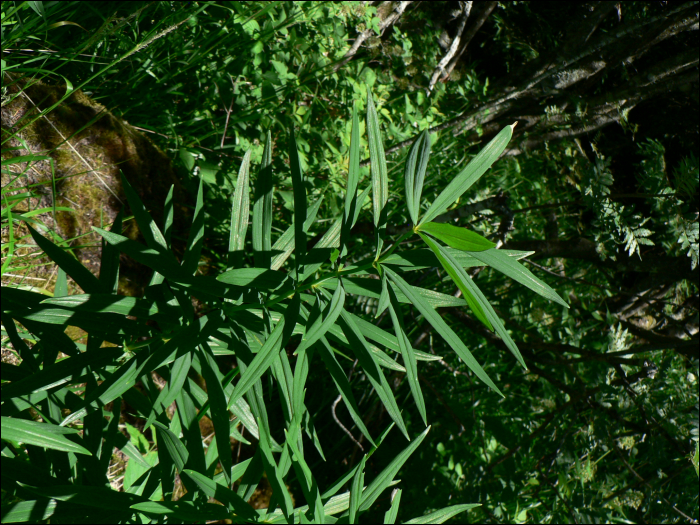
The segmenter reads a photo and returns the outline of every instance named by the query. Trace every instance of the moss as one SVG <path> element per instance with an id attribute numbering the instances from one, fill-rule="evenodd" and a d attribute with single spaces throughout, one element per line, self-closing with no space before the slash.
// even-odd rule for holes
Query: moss
<path id="1" fill-rule="evenodd" d="M 164 200 L 171 185 L 175 185 L 175 202 L 182 203 L 188 200 L 188 195 L 175 175 L 169 158 L 145 136 L 126 122 L 112 115 L 105 107 L 78 90 L 59 103 L 65 92 L 65 85 L 54 85 L 6 73 L 3 79 L 6 89 L 2 107 L 1 138 L 6 147 L 2 154 L 3 158 L 33 154 L 47 156 L 50 160 L 11 164 L 12 173 L 2 173 L 2 183 L 4 187 L 15 177 L 10 194 L 22 192 L 32 186 L 38 195 L 27 202 L 28 209 L 59 207 L 71 208 L 72 212 L 58 211 L 55 218 L 49 212 L 35 217 L 70 243 L 77 258 L 95 274 L 99 275 L 101 239 L 92 231 L 92 227 L 110 225 L 122 207 L 126 216 L 131 215 L 121 183 L 120 170 L 134 188 L 158 224 L 162 226 Z M 151 275 L 151 271 L 122 256 L 120 272 L 120 294 L 140 296 Z M 49 264 L 22 272 L 24 279 L 37 279 L 49 293 L 53 288 L 51 281 L 56 269 Z M 187 231 L 191 214 L 186 206 L 180 204 L 175 211 L 175 234 Z M 144 242 L 133 219 L 125 223 L 124 234 L 134 240 Z M 15 237 L 28 234 L 26 228 L 15 225 Z M 9 227 L 3 229 L 3 243 L 7 243 Z M 26 257 L 35 248 L 16 255 Z M 46 116 L 39 114 L 57 104 Z M 176 251 L 182 251 L 182 246 L 176 246 Z"/>

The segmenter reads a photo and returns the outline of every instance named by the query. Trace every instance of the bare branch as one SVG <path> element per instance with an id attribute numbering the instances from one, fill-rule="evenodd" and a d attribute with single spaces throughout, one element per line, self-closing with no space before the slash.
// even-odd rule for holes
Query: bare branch
<path id="1" fill-rule="evenodd" d="M 431 92 L 435 84 L 447 65 L 454 56 L 458 49 L 460 44 L 461 38 L 463 32 L 470 14 L 473 2 L 471 0 L 466 2 L 460 2 L 463 12 L 455 35 L 447 52 L 438 64 L 432 76 L 427 90 L 428 94 Z"/>

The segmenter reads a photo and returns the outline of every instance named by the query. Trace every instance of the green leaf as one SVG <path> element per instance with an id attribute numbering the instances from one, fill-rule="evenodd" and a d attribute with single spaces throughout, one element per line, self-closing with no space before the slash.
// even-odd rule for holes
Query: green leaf
<path id="1" fill-rule="evenodd" d="M 384 524 L 394 524 L 396 520 L 401 499 L 402 490 L 396 488 L 392 495 L 391 507 L 385 514 L 384 520 Z"/>
<path id="2" fill-rule="evenodd" d="M 236 183 L 236 189 L 233 196 L 231 212 L 229 245 L 228 249 L 229 257 L 229 264 L 233 267 L 238 266 L 245 243 L 245 238 L 248 226 L 249 216 L 249 168 L 251 153 L 250 148 L 245 154 L 241 165 Z"/>
<path id="3" fill-rule="evenodd" d="M 511 138 L 515 124 L 505 127 L 495 138 L 490 141 L 448 185 L 435 200 L 421 220 L 419 225 L 429 222 L 441 214 L 479 179 L 501 155 Z"/>
<path id="4" fill-rule="evenodd" d="M 300 159 L 293 129 L 290 129 L 289 152 L 289 157 L 293 189 L 294 201 L 294 225 L 295 264 L 297 280 L 303 273 L 303 266 L 305 262 L 306 248 L 306 234 L 305 223 L 307 219 L 307 205 L 305 183 Z"/>
<path id="5" fill-rule="evenodd" d="M 49 367 L 28 376 L 23 379 L 4 385 L 1 391 L 2 402 L 13 398 L 24 396 L 50 389 L 70 381 L 77 381 L 90 371 L 87 367 L 98 368 L 105 367 L 123 355 L 123 350 L 119 348 L 102 348 L 82 353 L 77 356 L 62 360 Z"/>
<path id="6" fill-rule="evenodd" d="M 231 518 L 230 514 L 225 508 L 220 505 L 205 503 L 201 503 L 196 506 L 193 502 L 187 501 L 149 501 L 131 505 L 130 508 L 136 511 L 147 514 L 154 514 L 158 516 L 167 515 L 185 522 L 218 521 L 228 520 Z"/>
<path id="7" fill-rule="evenodd" d="M 388 305 L 391 318 L 406 370 L 406 374 L 411 392 L 419 412 L 426 426 L 427 426 L 427 420 L 425 404 L 420 386 L 418 380 L 418 373 L 416 357 L 411 344 L 407 337 L 404 325 L 403 318 L 398 301 L 392 287 L 388 287 L 389 305 Z"/>
<path id="8" fill-rule="evenodd" d="M 234 286 L 247 287 L 262 291 L 271 291 L 280 287 L 287 278 L 287 274 L 277 271 L 260 268 L 241 268 L 227 271 L 217 277 L 217 280 Z"/>
<path id="9" fill-rule="evenodd" d="M 356 209 L 359 204 L 357 198 L 357 189 L 359 182 L 360 167 L 359 152 L 360 145 L 359 128 L 359 122 L 356 103 L 353 101 L 352 121 L 348 175 L 345 198 L 344 215 L 342 224 L 341 241 L 341 257 L 345 256 L 347 251 L 347 245 L 350 240 L 350 231 L 353 226 L 356 219 Z"/>
<path id="10" fill-rule="evenodd" d="M 505 329 L 500 319 L 484 295 L 464 269 L 462 269 L 444 248 L 424 235 L 419 234 L 435 253 L 445 269 L 459 287 L 477 318 L 491 330 L 495 329 L 513 355 L 514 355 L 524 369 L 528 369 L 517 346 Z"/>
<path id="11" fill-rule="evenodd" d="M 246 393 L 260 378 L 272 364 L 278 353 L 281 347 L 283 331 L 285 326 L 285 319 L 283 316 L 279 321 L 258 352 L 253 360 L 247 368 L 242 374 L 240 379 L 233 391 L 227 405 L 228 408 Z"/>
<path id="12" fill-rule="evenodd" d="M 168 250 L 165 238 L 150 214 L 149 214 L 140 198 L 126 178 L 123 172 L 121 172 L 121 179 L 123 188 L 133 214 L 139 227 L 139 229 L 145 240 L 148 247 L 160 253 L 166 253 Z"/>
<path id="13" fill-rule="evenodd" d="M 364 469 L 367 457 L 367 455 L 363 455 L 361 462 L 355 470 L 355 475 L 354 475 L 350 492 L 349 511 L 349 523 L 352 524 L 356 523 L 358 516 L 358 512 L 364 488 Z"/>
<path id="14" fill-rule="evenodd" d="M 225 395 L 222 385 L 218 380 L 215 371 L 218 366 L 206 344 L 199 347 L 199 351 L 200 363 L 204 379 L 206 382 L 209 399 L 212 423 L 217 436 L 217 448 L 219 455 L 219 459 L 227 486 L 230 486 L 232 482 L 231 476 L 232 462 L 229 437 L 230 418 Z"/>
<path id="15" fill-rule="evenodd" d="M 42 499 L 42 500 L 21 501 L 2 506 L 2 523 L 20 523 L 29 522 L 36 523 L 48 519 L 55 511 L 57 504 L 55 500 Z"/>
<path id="16" fill-rule="evenodd" d="M 360 511 L 367 511 L 371 506 L 379 497 L 384 490 L 390 486 L 395 476 L 403 465 L 422 442 L 429 431 L 431 427 L 428 427 L 403 450 L 398 454 L 394 458 L 391 462 L 372 482 L 364 491 L 360 507 Z"/>
<path id="17" fill-rule="evenodd" d="M 343 309 L 345 298 L 345 293 L 341 284 L 336 290 L 328 306 L 314 324 L 308 328 L 299 346 L 295 352 L 297 354 L 308 348 L 317 342 L 329 329 L 336 321 Z"/>
<path id="18" fill-rule="evenodd" d="M 371 437 L 360 415 L 360 411 L 345 373 L 337 361 L 332 348 L 325 337 L 321 337 L 321 341 L 322 345 L 319 345 L 319 352 L 321 357 L 337 388 L 352 419 L 358 428 L 369 442 L 374 446 L 374 442 Z"/>
<path id="19" fill-rule="evenodd" d="M 493 326 L 487 317 L 480 301 L 476 298 L 472 292 L 476 287 L 471 278 L 459 264 L 445 251 L 443 247 L 429 238 L 419 233 L 419 235 L 434 253 L 444 268 L 461 291 L 470 308 L 474 314 L 489 330 L 493 331 Z"/>
<path id="20" fill-rule="evenodd" d="M 415 250 L 406 251 L 399 253 L 394 253 L 385 259 L 381 258 L 379 262 L 384 265 L 389 264 L 402 267 L 402 271 L 413 271 L 428 268 L 436 267 L 440 264 L 431 250 L 425 249 L 413 249 Z M 485 266 L 482 262 L 467 253 L 448 247 L 447 250 L 463 268 L 468 268 L 478 266 Z M 498 250 L 518 260 L 533 254 L 534 252 L 528 251 L 506 250 Z"/>
<path id="21" fill-rule="evenodd" d="M 357 357 L 367 377 L 377 393 L 385 407 L 389 415 L 406 437 L 410 439 L 407 432 L 401 413 L 396 403 L 393 392 L 378 364 L 375 356 L 369 347 L 367 342 L 355 323 L 352 316 L 347 312 L 343 310 L 341 314 L 343 321 L 342 329 L 346 336 L 351 348 Z"/>
<path id="22" fill-rule="evenodd" d="M 204 240 L 204 225 L 205 213 L 203 207 L 203 179 L 200 178 L 193 221 L 188 238 L 187 247 L 182 264 L 184 271 L 189 275 L 195 274 L 197 269 Z"/>
<path id="23" fill-rule="evenodd" d="M 317 483 L 303 456 L 295 444 L 299 432 L 297 424 L 297 431 L 290 436 L 285 429 L 286 444 L 289 449 L 297 477 L 300 481 L 302 486 L 302 490 L 307 501 L 310 509 L 313 509 L 313 513 L 307 513 L 308 519 L 312 520 L 316 523 L 325 523 L 325 514 L 323 504 Z"/>
<path id="24" fill-rule="evenodd" d="M 471 252 L 483 251 L 494 247 L 497 245 L 476 233 L 465 228 L 443 223 L 439 223 L 431 222 L 432 223 L 422 224 L 417 231 L 423 231 L 442 241 L 449 246 L 455 249 Z"/>
<path id="25" fill-rule="evenodd" d="M 369 87 L 367 88 L 367 122 L 368 142 L 370 153 L 372 188 L 373 216 L 375 228 L 377 229 L 377 246 L 376 253 L 378 257 L 382 250 L 383 240 L 386 224 L 386 204 L 388 200 L 388 177 L 384 150 L 379 125 L 377 114 Z"/>
<path id="26" fill-rule="evenodd" d="M 46 299 L 40 303 L 44 304 L 58 306 L 66 310 L 93 313 L 112 313 L 131 316 L 144 319 L 160 314 L 177 316 L 179 309 L 164 303 L 158 304 L 151 300 L 110 294 L 81 294 L 77 295 Z"/>
<path id="27" fill-rule="evenodd" d="M 253 213 L 252 239 L 255 256 L 255 266 L 259 268 L 269 268 L 271 259 L 272 202 L 273 192 L 272 167 L 272 143 L 270 131 L 268 130 L 261 163 L 255 186 Z"/>
<path id="28" fill-rule="evenodd" d="M 154 421 L 153 425 L 157 428 L 158 440 L 159 443 L 162 447 L 164 445 L 167 452 L 179 472 L 183 471 L 190 454 L 178 437 L 169 429 L 165 425 L 158 421 Z"/>
<path id="29" fill-rule="evenodd" d="M 404 523 L 408 524 L 441 524 L 458 514 L 473 508 L 481 506 L 481 504 L 462 504 L 448 507 L 428 514 L 419 518 L 414 518 Z"/>
<path id="30" fill-rule="evenodd" d="M 249 504 L 233 491 L 197 472 L 185 468 L 184 474 L 190 477 L 197 486 L 208 498 L 212 498 L 228 506 L 238 517 L 249 520 L 256 520 L 258 516 Z"/>
<path id="31" fill-rule="evenodd" d="M 390 278 L 396 283 L 399 288 L 409 299 L 412 303 L 421 313 L 455 352 L 480 379 L 501 396 L 505 397 L 492 381 L 461 340 L 445 322 L 439 314 L 419 295 L 414 291 L 412 286 L 408 285 L 403 279 L 389 268 L 384 267 Z"/>
<path id="32" fill-rule="evenodd" d="M 102 285 L 98 279 L 84 266 L 71 255 L 40 234 L 27 224 L 27 227 L 32 237 L 41 250 L 47 254 L 51 259 L 87 293 L 99 293 L 103 291 Z"/>
<path id="33" fill-rule="evenodd" d="M 79 434 L 77 429 L 61 427 L 47 423 L 42 423 L 20 419 L 12 418 L 2 416 L 1 421 L 2 439 L 6 441 L 10 441 L 28 444 L 59 451 L 72 452 L 77 454 L 92 455 L 91 452 L 84 447 L 66 438 L 65 434 Z"/>
<path id="34" fill-rule="evenodd" d="M 522 284 L 548 300 L 553 301 L 569 309 L 569 306 L 552 288 L 536 277 L 526 268 L 513 258 L 506 255 L 500 250 L 489 250 L 482 252 L 474 252 L 470 254 L 485 264 L 501 272 Z"/>
<path id="35" fill-rule="evenodd" d="M 420 209 L 420 200 L 427 166 L 430 155 L 431 145 L 430 132 L 426 128 L 416 140 L 412 146 L 407 157 L 405 170 L 404 174 L 405 178 L 405 186 L 406 202 L 413 225 L 418 224 L 418 220 Z"/>
<path id="36" fill-rule="evenodd" d="M 291 500 L 290 495 L 284 483 L 281 473 L 274 460 L 270 446 L 269 437 L 265 432 L 261 431 L 259 444 L 262 455 L 264 468 L 273 491 L 273 495 L 278 501 L 282 503 L 282 511 L 287 519 L 291 516 L 293 509 L 293 504 Z M 259 428 L 263 429 L 264 427 L 260 418 L 257 418 Z"/>
<path id="37" fill-rule="evenodd" d="M 292 225 L 278 238 L 272 248 L 272 253 L 275 254 L 270 265 L 272 270 L 278 270 L 295 249 L 294 235 L 295 235 L 294 225 Z M 304 231 L 307 231 L 315 221 L 317 213 L 323 199 L 323 195 L 308 209 L 304 226 Z"/>

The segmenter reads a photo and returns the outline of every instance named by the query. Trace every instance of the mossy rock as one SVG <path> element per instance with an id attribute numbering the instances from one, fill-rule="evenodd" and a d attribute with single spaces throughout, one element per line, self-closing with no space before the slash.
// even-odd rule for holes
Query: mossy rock
<path id="1" fill-rule="evenodd" d="M 174 172 L 170 159 L 145 135 L 79 90 L 63 100 L 67 87 L 6 73 L 3 79 L 3 98 L 1 116 L 2 160 L 29 155 L 44 156 L 43 160 L 10 164 L 2 173 L 3 189 L 10 184 L 8 196 L 32 190 L 35 195 L 11 209 L 14 216 L 43 208 L 64 207 L 72 211 L 57 211 L 55 215 L 50 211 L 32 217 L 63 238 L 75 255 L 94 275 L 99 275 L 101 240 L 92 230 L 92 226 L 108 227 L 122 208 L 126 217 L 131 215 L 122 187 L 120 170 L 139 194 L 146 207 L 159 225 L 163 226 L 163 204 L 170 187 L 174 184 L 175 217 L 174 232 L 181 237 L 190 225 L 191 211 L 184 204 L 189 197 Z M 17 284 L 22 280 L 36 288 L 52 291 L 56 268 L 48 260 L 38 261 L 45 266 L 36 266 L 37 258 L 25 259 L 37 250 L 25 226 L 14 224 L 14 239 L 25 237 L 17 248 L 9 276 L 3 278 L 3 284 Z M 140 295 L 151 276 L 152 271 L 122 256 L 119 292 L 126 295 Z M 134 220 L 124 222 L 123 234 L 134 240 L 143 241 Z M 4 245 L 8 240 L 9 232 L 6 226 L 2 233 Z"/>

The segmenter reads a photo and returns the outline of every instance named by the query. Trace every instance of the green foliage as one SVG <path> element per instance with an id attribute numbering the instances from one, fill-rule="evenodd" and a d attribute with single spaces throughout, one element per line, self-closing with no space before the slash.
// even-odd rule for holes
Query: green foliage
<path id="1" fill-rule="evenodd" d="M 133 242 L 122 227 L 134 218 L 101 224 L 103 266 L 98 280 L 86 273 L 71 252 L 82 239 L 64 239 L 39 219 L 47 212 L 55 215 L 58 180 L 41 188 L 21 185 L 25 175 L 54 152 L 20 160 L 3 144 L 3 285 L 9 272 L 57 268 L 54 288 L 28 278 L 17 287 L 3 287 L 3 436 L 18 437 L 13 424 L 40 425 L 45 432 L 21 428 L 19 440 L 3 442 L 3 521 L 674 522 L 698 507 L 691 474 L 697 436 L 696 284 L 678 260 L 697 268 L 697 156 L 673 150 L 663 132 L 647 141 L 635 111 L 620 107 L 623 136 L 612 140 L 602 132 L 519 150 L 516 141 L 537 136 L 541 125 L 521 122 L 512 141 L 512 122 L 542 107 L 543 129 L 569 132 L 592 122 L 590 94 L 607 95 L 621 81 L 607 71 L 578 91 L 515 99 L 511 110 L 492 120 L 485 110 L 454 137 L 444 126 L 517 87 L 545 63 L 559 68 L 567 29 L 590 15 L 587 8 L 571 4 L 533 11 L 527 3 L 499 4 L 469 46 L 461 63 L 426 96 L 427 82 L 444 50 L 437 44 L 445 23 L 445 3 L 414 4 L 382 33 L 379 8 L 365 3 L 130 3 L 86 9 L 84 2 L 3 3 L 3 69 L 60 86 L 61 95 L 80 88 L 147 133 L 173 158 L 192 201 L 178 202 L 173 191 L 165 197 L 164 221 L 155 221 L 159 206 L 142 205 L 127 181 L 122 182 L 144 243 Z M 141 298 L 116 296 L 120 258 L 132 258 L 151 270 L 149 287 Z M 613 39 L 625 18 L 638 21 L 663 15 L 667 7 L 633 2 L 623 10 L 623 21 L 613 12 L 597 30 Z M 582 239 L 595 244 L 592 257 L 579 259 L 561 251 L 540 267 L 532 252 Z M 337 68 L 355 37 L 368 28 L 374 32 L 350 61 Z M 191 228 L 174 227 L 185 204 L 192 209 Z M 610 143 L 632 143 L 636 158 L 609 150 Z M 49 190 L 55 206 L 43 209 L 32 204 Z M 496 199 L 497 205 L 461 214 L 468 207 Z M 390 147 L 411 138 L 411 152 Z M 624 86 L 633 85 L 633 68 L 624 71 Z M 19 185 L 4 185 L 9 172 Z"/>

